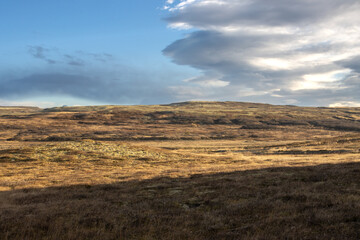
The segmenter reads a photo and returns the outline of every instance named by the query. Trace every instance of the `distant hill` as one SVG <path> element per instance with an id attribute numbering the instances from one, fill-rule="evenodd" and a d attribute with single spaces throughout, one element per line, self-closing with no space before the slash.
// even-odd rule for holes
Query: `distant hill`
<path id="1" fill-rule="evenodd" d="M 315 107 L 304 107 L 238 102 L 185 102 L 165 105 L 153 105 L 119 106 L 115 105 L 60 107 L 42 109 L 31 107 L 0 107 L 0 118 L 7 119 L 13 119 L 12 124 L 13 128 L 21 130 L 16 134 L 8 139 L 30 140 L 59 139 L 84 139 L 82 138 L 120 140 L 143 139 L 216 139 L 220 138 L 235 139 L 249 135 L 256 135 L 260 133 L 264 136 L 273 136 L 279 133 L 269 133 L 269 131 L 281 131 L 284 135 L 293 132 L 301 132 L 311 134 L 314 130 L 323 131 L 360 132 L 360 108 L 337 108 Z M 185 134 L 183 128 L 191 128 L 190 133 Z M 27 119 L 24 122 L 20 121 L 16 122 L 15 119 Z M 2 128 L 10 128 L 5 123 Z M 120 130 L 119 126 L 128 126 Z M 85 132 L 84 126 L 88 127 Z M 68 134 L 69 130 L 73 134 Z M 63 125 L 68 127 L 59 127 Z"/>
<path id="2" fill-rule="evenodd" d="M 37 112 L 39 112 L 43 109 L 37 107 L 19 106 L 0 106 L 0 114 L 3 115 L 14 115 L 25 114 Z"/>

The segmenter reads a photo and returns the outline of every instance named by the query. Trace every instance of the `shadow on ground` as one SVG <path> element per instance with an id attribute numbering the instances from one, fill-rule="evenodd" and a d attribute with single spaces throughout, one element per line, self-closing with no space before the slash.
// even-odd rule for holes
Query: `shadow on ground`
<path id="1" fill-rule="evenodd" d="M 189 178 L 160 178 L 143 181 L 120 182 L 108 185 L 91 185 L 56 187 L 41 189 L 29 189 L 0 192 L 0 239 L 360 239 L 360 162 L 334 165 L 323 165 L 312 167 L 286 168 L 274 168 L 208 175 L 196 175 Z"/>

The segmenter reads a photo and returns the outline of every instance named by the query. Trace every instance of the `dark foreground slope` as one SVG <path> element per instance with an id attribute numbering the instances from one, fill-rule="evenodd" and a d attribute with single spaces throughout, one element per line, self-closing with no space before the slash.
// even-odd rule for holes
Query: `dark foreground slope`
<path id="1" fill-rule="evenodd" d="M 158 106 L 106 106 L 53 108 L 49 109 L 0 107 L 0 239 L 360 239 L 360 108 L 310 108 L 234 102 L 188 102 Z"/>
<path id="2" fill-rule="evenodd" d="M 3 201 L 0 218 L 0 239 L 176 239 L 309 239 L 360 239 L 360 196 L 359 192 L 360 174 L 360 163 L 355 163 L 334 165 L 322 165 L 314 167 L 288 168 L 273 168 L 224 174 L 198 175 L 188 178 L 160 178 L 144 181 L 133 181 L 102 185 L 86 185 L 80 186 L 19 190 L 8 192 L 0 192 L 0 196 Z"/>

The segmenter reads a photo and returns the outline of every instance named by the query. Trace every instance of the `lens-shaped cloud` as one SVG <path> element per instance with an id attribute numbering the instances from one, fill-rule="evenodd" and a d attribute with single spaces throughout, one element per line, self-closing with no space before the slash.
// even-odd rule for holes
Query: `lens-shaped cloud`
<path id="1" fill-rule="evenodd" d="M 190 93 L 197 89 L 202 94 L 189 94 L 188 98 L 197 98 L 201 95 L 205 99 L 222 99 L 226 96 L 233 99 L 246 100 L 269 101 L 275 103 L 286 103 L 291 102 L 303 105 L 329 105 L 343 102 L 354 103 L 360 102 L 358 91 L 360 87 L 359 75 L 360 67 L 358 63 L 360 56 L 360 2 L 353 0 L 321 0 L 317 1 L 303 0 L 295 0 L 291 1 L 279 0 L 270 1 L 266 0 L 185 0 L 168 2 L 166 6 L 171 15 L 166 19 L 170 27 L 179 28 L 192 28 L 193 32 L 169 45 L 162 52 L 178 64 L 191 66 L 202 71 L 204 75 L 187 80 L 188 88 L 192 87 L 188 84 L 193 83 L 193 89 Z M 207 95 L 205 84 L 215 82 L 224 82 L 228 84 L 213 84 L 212 88 L 218 88 Z M 184 86 L 178 86 L 184 99 Z M 177 87 L 172 87 L 173 92 Z"/>

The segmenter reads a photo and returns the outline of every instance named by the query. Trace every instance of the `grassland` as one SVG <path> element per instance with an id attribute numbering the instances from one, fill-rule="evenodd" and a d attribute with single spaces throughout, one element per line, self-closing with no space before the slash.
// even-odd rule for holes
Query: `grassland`
<path id="1" fill-rule="evenodd" d="M 312 108 L 229 102 L 187 102 L 178 104 L 145 106 L 114 106 L 68 107 L 45 109 L 0 107 L 0 239 L 360 239 L 360 108 Z"/>

